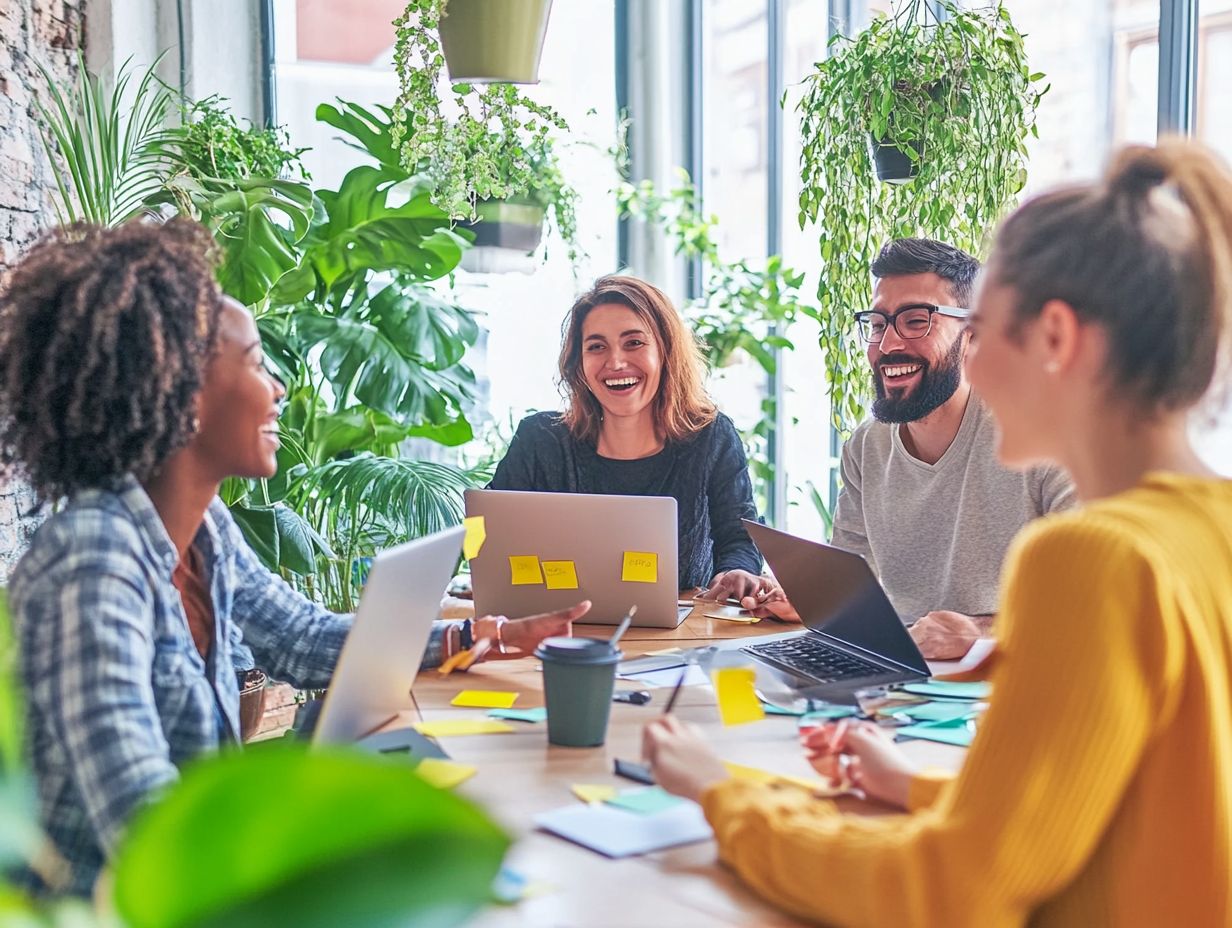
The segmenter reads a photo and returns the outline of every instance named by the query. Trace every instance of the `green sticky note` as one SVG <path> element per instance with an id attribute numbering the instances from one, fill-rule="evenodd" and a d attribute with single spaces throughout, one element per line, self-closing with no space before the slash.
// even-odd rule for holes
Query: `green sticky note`
<path id="1" fill-rule="evenodd" d="M 991 686 L 985 682 L 956 682 L 931 680 L 925 682 L 904 684 L 903 690 L 910 693 L 933 697 L 945 697 L 959 699 L 979 700 L 987 698 L 991 691 Z"/>
<path id="2" fill-rule="evenodd" d="M 488 713 L 489 717 L 498 719 L 535 723 L 546 721 L 547 711 L 545 707 L 523 709 L 503 708 L 494 709 Z"/>
<path id="3" fill-rule="evenodd" d="M 769 715 L 793 716 L 797 717 L 805 715 L 805 710 L 781 706 L 769 703 L 763 703 L 764 712 Z"/>
<path id="4" fill-rule="evenodd" d="M 622 791 L 614 797 L 606 800 L 606 804 L 641 814 L 653 814 L 669 808 L 683 801 L 679 798 L 668 793 L 660 787 L 654 786 Z"/>
<path id="5" fill-rule="evenodd" d="M 908 706 L 891 713 L 896 716 L 904 716 L 916 721 L 939 722 L 953 720 L 961 720 L 972 714 L 973 708 L 967 701 L 957 702 L 931 702 L 918 705 Z"/>
<path id="6" fill-rule="evenodd" d="M 931 723 L 907 726 L 897 729 L 896 734 L 900 737 L 928 740 L 941 743 L 965 747 L 970 745 L 975 735 L 975 731 L 962 720 L 952 720 L 941 723 Z"/>
<path id="7" fill-rule="evenodd" d="M 825 705 L 803 714 L 800 719 L 800 725 L 805 726 L 831 720 L 852 717 L 856 715 L 857 711 L 855 707 L 840 705 Z"/>

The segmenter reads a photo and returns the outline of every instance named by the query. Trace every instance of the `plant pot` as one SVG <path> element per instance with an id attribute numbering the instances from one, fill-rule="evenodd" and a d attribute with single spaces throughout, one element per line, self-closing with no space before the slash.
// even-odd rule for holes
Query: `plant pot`
<path id="1" fill-rule="evenodd" d="M 906 183 L 913 179 L 918 171 L 919 161 L 913 159 L 890 138 L 878 139 L 870 133 L 869 140 L 869 148 L 876 175 L 880 181 L 888 183 Z M 923 151 L 922 143 L 914 141 L 908 144 L 918 157 L 922 157 Z"/>
<path id="2" fill-rule="evenodd" d="M 267 675 L 259 669 L 236 671 L 240 688 L 240 706 L 239 713 L 241 740 L 245 743 L 257 732 L 264 714 L 266 686 L 268 681 Z"/>
<path id="3" fill-rule="evenodd" d="M 552 0 L 448 0 L 438 27 L 450 80 L 455 83 L 537 83 L 539 64 Z"/>
<path id="4" fill-rule="evenodd" d="M 535 205 L 505 201 L 481 201 L 476 208 L 478 216 L 476 220 L 458 224 L 463 228 L 469 229 L 475 236 L 474 245 L 463 253 L 460 267 L 475 273 L 486 273 L 510 270 L 527 271 L 533 268 L 533 262 L 527 260 L 538 247 L 542 239 L 545 219 L 545 209 Z"/>

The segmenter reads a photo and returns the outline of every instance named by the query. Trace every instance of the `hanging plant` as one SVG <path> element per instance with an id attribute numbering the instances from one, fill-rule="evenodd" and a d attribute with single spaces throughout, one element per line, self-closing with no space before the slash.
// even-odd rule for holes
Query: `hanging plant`
<path id="1" fill-rule="evenodd" d="M 994 222 L 1011 205 L 1026 180 L 1026 137 L 1036 134 L 1034 121 L 1044 75 L 1029 70 L 1022 39 L 1003 4 L 977 11 L 961 9 L 953 0 L 905 0 L 854 38 L 834 37 L 828 58 L 816 64 L 797 109 L 802 121 L 800 224 L 815 223 L 822 262 L 818 290 L 822 335 L 834 420 L 839 427 L 850 427 L 862 418 L 871 384 L 862 346 L 853 337 L 854 314 L 871 300 L 869 268 L 879 248 L 889 239 L 912 236 L 939 238 L 974 254 L 981 253 Z M 878 159 L 897 158 L 898 165 L 881 164 L 881 175 L 898 183 L 879 180 Z"/>
<path id="2" fill-rule="evenodd" d="M 448 0 L 412 0 L 396 22 L 395 64 L 401 89 L 393 110 L 393 138 L 404 168 L 412 174 L 425 174 L 431 182 L 432 203 L 456 219 L 475 219 L 478 200 L 505 200 L 535 188 L 538 172 L 537 153 L 550 146 L 554 130 L 568 131 L 568 124 L 555 110 L 529 99 L 510 83 L 446 85 L 438 28 Z M 448 103 L 442 97 L 442 88 L 447 87 Z"/>

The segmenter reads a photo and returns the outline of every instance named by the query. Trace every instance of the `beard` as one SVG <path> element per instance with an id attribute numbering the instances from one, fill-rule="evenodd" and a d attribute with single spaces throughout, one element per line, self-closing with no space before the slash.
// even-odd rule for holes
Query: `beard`
<path id="1" fill-rule="evenodd" d="M 900 398 L 894 398 L 888 395 L 878 370 L 873 372 L 873 380 L 876 396 L 872 411 L 874 418 L 883 423 L 906 423 L 920 420 L 941 406 L 953 396 L 960 385 L 964 339 L 960 333 L 936 368 L 919 358 L 902 355 L 882 358 L 879 364 L 923 364 L 919 383 L 915 390 Z"/>

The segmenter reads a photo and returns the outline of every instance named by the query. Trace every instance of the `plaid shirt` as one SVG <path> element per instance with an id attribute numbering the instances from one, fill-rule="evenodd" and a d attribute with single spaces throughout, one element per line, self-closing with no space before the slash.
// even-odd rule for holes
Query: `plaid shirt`
<path id="1" fill-rule="evenodd" d="M 41 826 L 71 867 L 70 892 L 88 895 L 106 857 L 114 851 L 133 810 L 177 779 L 180 766 L 223 745 L 239 744 L 237 668 L 252 667 L 252 657 L 274 677 L 304 688 L 326 686 L 351 624 L 351 617 L 332 613 L 307 600 L 264 566 L 245 541 L 221 499 L 212 501 L 194 544 L 202 556 L 215 617 L 214 644 L 204 660 L 193 643 L 180 596 L 171 579 L 178 555 L 151 500 L 131 475 L 110 489 L 82 492 L 40 528 L 11 578 L 10 602 L 17 627 L 28 718 L 28 749 L 38 783 Z M 424 665 L 439 662 L 440 622 Z"/>

